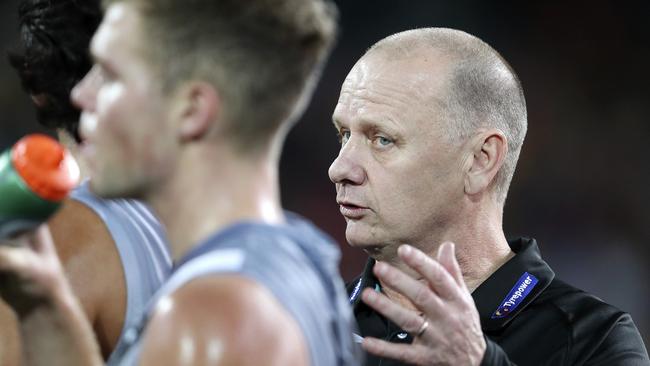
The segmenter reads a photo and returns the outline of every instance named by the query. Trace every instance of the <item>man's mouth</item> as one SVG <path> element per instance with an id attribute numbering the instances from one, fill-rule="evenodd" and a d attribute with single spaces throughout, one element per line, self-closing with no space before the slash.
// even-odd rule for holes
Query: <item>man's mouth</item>
<path id="1" fill-rule="evenodd" d="M 359 219 L 366 215 L 369 209 L 366 207 L 358 205 L 353 203 L 345 202 L 339 202 L 341 214 L 345 217 L 352 220 Z"/>

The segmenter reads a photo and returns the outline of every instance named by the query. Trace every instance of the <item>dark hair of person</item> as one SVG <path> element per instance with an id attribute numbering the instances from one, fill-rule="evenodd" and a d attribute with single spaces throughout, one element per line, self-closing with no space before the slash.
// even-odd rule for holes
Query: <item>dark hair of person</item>
<path id="1" fill-rule="evenodd" d="M 92 61 L 89 55 L 89 47 L 90 41 L 102 18 L 102 12 L 99 0 L 24 0 L 20 3 L 18 12 L 19 18 L 20 40 L 18 48 L 9 52 L 9 61 L 20 77 L 23 89 L 34 97 L 38 122 L 44 126 L 65 129 L 79 142 L 78 125 L 80 112 L 70 101 L 70 92 L 75 85 L 89 70 L 92 65 Z"/>

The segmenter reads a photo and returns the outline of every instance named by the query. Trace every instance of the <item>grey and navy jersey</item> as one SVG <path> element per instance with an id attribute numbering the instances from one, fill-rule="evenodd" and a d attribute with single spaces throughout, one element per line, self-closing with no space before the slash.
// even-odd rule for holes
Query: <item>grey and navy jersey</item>
<path id="1" fill-rule="evenodd" d="M 269 289 L 299 325 L 309 350 L 311 366 L 338 366 L 359 365 L 361 352 L 351 338 L 354 322 L 341 279 L 338 273 L 340 254 L 337 246 L 321 232 L 309 223 L 293 214 L 288 214 L 289 221 L 283 225 L 270 225 L 254 222 L 240 222 L 214 235 L 194 249 L 178 262 L 170 278 L 156 296 L 154 302 L 163 297 L 170 294 L 190 281 L 200 277 L 224 274 L 235 274 L 246 277 Z M 126 355 L 122 365 L 136 365 L 140 350 L 139 337 L 146 326 L 146 318 L 140 328 L 132 331 L 133 346 Z"/>
<path id="2" fill-rule="evenodd" d="M 120 257 L 126 282 L 126 311 L 122 333 L 118 342 L 107 362 L 108 366 L 118 364 L 115 356 L 123 353 L 125 348 L 124 335 L 126 330 L 138 324 L 151 299 L 170 274 L 172 265 L 171 257 L 168 243 L 162 226 L 147 207 L 138 201 L 127 199 L 101 199 L 91 193 L 86 182 L 78 187 L 71 193 L 70 198 L 79 201 L 90 208 L 101 218 L 113 239 Z"/>

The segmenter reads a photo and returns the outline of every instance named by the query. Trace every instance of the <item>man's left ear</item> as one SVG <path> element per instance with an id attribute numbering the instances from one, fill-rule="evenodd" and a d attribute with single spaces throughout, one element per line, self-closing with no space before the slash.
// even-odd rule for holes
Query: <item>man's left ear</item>
<path id="1" fill-rule="evenodd" d="M 487 190 L 490 186 L 505 160 L 508 149 L 507 144 L 507 140 L 503 132 L 497 129 L 492 129 L 481 133 L 476 138 L 471 141 L 472 147 L 472 154 L 465 177 L 465 193 L 469 195 L 475 195 Z"/>
<path id="2" fill-rule="evenodd" d="M 184 142 L 196 140 L 205 136 L 210 130 L 212 125 L 216 123 L 216 120 L 221 109 L 221 101 L 218 93 L 212 84 L 204 82 L 190 82 L 182 87 L 177 96 L 178 104 L 176 109 L 179 126 L 178 132 L 180 141 Z"/>

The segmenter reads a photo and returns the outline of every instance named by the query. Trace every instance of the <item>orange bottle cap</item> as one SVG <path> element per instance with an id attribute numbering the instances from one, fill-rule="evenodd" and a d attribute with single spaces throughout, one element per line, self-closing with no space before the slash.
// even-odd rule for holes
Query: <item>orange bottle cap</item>
<path id="1" fill-rule="evenodd" d="M 64 199 L 73 188 L 78 184 L 80 176 L 79 166 L 69 152 L 59 143 L 54 139 L 44 134 L 32 134 L 24 137 L 15 144 L 12 150 L 12 162 L 15 170 L 22 178 L 28 187 L 40 197 L 46 200 L 57 201 Z"/>

